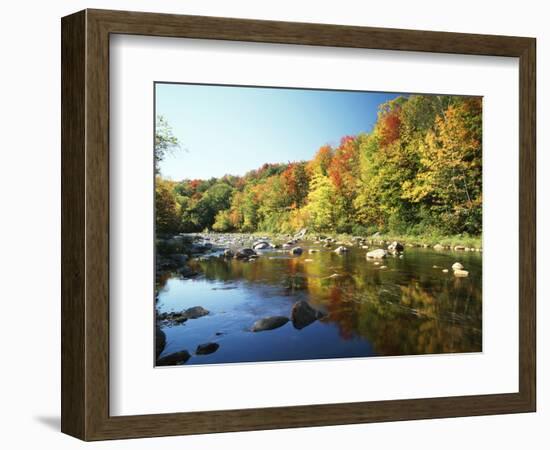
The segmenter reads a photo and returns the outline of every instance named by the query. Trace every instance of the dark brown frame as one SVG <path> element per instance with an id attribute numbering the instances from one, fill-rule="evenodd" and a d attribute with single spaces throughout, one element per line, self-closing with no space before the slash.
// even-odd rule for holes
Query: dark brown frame
<path id="1" fill-rule="evenodd" d="M 144 437 L 359 423 L 525 412 L 536 410 L 536 147 L 535 86 L 536 64 L 536 40 L 532 38 L 344 26 L 99 10 L 86 10 L 62 18 L 62 427 L 63 432 L 85 440 Z M 109 82 L 109 34 L 126 34 L 359 48 L 515 57 L 519 58 L 520 98 L 518 108 L 520 121 L 519 158 L 520 163 L 519 216 L 520 263 L 519 269 L 519 393 L 314 405 L 253 409 L 113 417 L 109 415 Z"/>

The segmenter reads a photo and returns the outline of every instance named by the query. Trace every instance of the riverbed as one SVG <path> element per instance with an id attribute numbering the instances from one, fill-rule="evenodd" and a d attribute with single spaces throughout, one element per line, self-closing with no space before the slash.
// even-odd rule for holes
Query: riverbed
<path id="1" fill-rule="evenodd" d="M 166 338 L 166 343 L 159 358 L 186 350 L 190 354 L 183 365 L 360 357 L 393 356 L 477 352 L 482 352 L 482 253 L 452 250 L 437 251 L 431 248 L 406 247 L 402 254 L 381 259 L 366 259 L 366 252 L 384 245 L 373 245 L 367 249 L 357 245 L 346 245 L 347 252 L 335 253 L 335 244 L 328 248 L 315 241 L 299 241 L 302 254 L 292 255 L 289 249 L 273 248 L 257 251 L 258 257 L 249 260 L 225 257 L 222 250 L 217 249 L 192 257 L 186 264 L 195 276 L 186 278 L 176 271 L 165 273 L 157 286 L 156 314 L 183 311 L 195 306 L 203 307 L 209 313 L 180 323 L 165 321 L 159 325 Z M 319 319 L 298 330 L 291 320 L 276 329 L 257 332 L 251 331 L 255 322 L 263 318 L 277 316 L 290 317 L 293 304 L 302 300 L 319 312 Z M 451 265 L 460 262 L 469 276 L 455 277 Z M 216 344 L 213 351 L 202 354 L 195 349 L 202 344 Z"/>

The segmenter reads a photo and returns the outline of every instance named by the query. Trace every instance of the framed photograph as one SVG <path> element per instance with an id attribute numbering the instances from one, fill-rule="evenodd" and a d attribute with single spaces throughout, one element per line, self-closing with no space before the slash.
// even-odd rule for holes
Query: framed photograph
<path id="1" fill-rule="evenodd" d="M 62 18 L 62 431 L 84 440 L 129 438 L 526 412 L 536 409 L 536 245 L 535 38 L 528 38 L 98 10 L 87 10 Z"/>

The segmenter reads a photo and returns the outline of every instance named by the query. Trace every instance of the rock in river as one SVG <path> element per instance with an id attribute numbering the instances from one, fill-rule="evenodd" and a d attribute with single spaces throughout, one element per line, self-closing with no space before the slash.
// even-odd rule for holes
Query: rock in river
<path id="1" fill-rule="evenodd" d="M 253 332 L 272 330 L 280 327 L 284 325 L 289 321 L 288 317 L 280 316 L 273 316 L 264 318 L 257 321 L 253 324 L 252 329 Z"/>
<path id="2" fill-rule="evenodd" d="M 187 255 L 185 254 L 171 254 L 167 256 L 176 263 L 179 264 L 185 264 L 188 260 L 189 259 Z"/>
<path id="3" fill-rule="evenodd" d="M 433 249 L 437 251 L 441 251 L 445 249 L 445 247 L 439 243 L 434 245 Z"/>
<path id="4" fill-rule="evenodd" d="M 256 255 L 256 252 L 252 249 L 248 248 L 244 248 L 240 250 L 235 254 L 235 258 L 240 259 L 245 259 L 250 257 L 251 256 Z"/>
<path id="5" fill-rule="evenodd" d="M 400 243 L 396 241 L 393 241 L 388 247 L 388 251 L 393 252 L 403 252 L 404 250 L 404 246 Z"/>
<path id="6" fill-rule="evenodd" d="M 198 355 L 205 355 L 213 353 L 219 348 L 219 343 L 210 342 L 209 343 L 201 344 L 197 346 L 195 353 Z"/>
<path id="7" fill-rule="evenodd" d="M 463 265 L 461 263 L 457 262 L 456 262 L 452 265 L 452 269 L 455 270 L 460 270 L 464 269 Z"/>
<path id="8" fill-rule="evenodd" d="M 190 252 L 193 254 L 197 254 L 204 253 L 211 249 L 212 248 L 212 244 L 208 243 L 194 243 L 191 245 Z"/>
<path id="9" fill-rule="evenodd" d="M 295 328 L 297 329 L 301 329 L 309 325 L 318 319 L 324 317 L 323 313 L 311 307 L 307 302 L 302 300 L 295 303 L 292 308 L 291 313 L 291 319 Z"/>
<path id="10" fill-rule="evenodd" d="M 341 246 L 337 247 L 334 251 L 334 252 L 339 254 L 347 252 L 349 250 L 344 246 Z"/>
<path id="11" fill-rule="evenodd" d="M 291 254 L 296 255 L 301 255 L 303 253 L 303 249 L 300 247 L 294 247 L 290 252 Z"/>
<path id="12" fill-rule="evenodd" d="M 156 317 L 158 321 L 161 321 L 169 325 L 178 325 L 184 323 L 188 319 L 185 315 L 185 310 L 180 312 L 171 312 L 157 313 Z"/>
<path id="13" fill-rule="evenodd" d="M 458 270 L 454 270 L 454 276 L 459 277 L 467 277 L 469 274 L 469 272 L 465 270 L 459 269 Z"/>
<path id="14" fill-rule="evenodd" d="M 183 364 L 188 361 L 191 356 L 188 351 L 184 350 L 183 351 L 172 353 L 157 360 L 156 365 L 159 366 L 166 366 L 179 365 Z"/>
<path id="15" fill-rule="evenodd" d="M 164 332 L 157 326 L 155 329 L 155 342 L 156 358 L 157 356 L 157 359 L 164 349 L 166 344 L 166 336 Z"/>
<path id="16" fill-rule="evenodd" d="M 367 253 L 366 256 L 367 258 L 378 259 L 386 258 L 387 256 L 387 251 L 383 249 L 377 249 Z"/>
<path id="17" fill-rule="evenodd" d="M 253 244 L 253 249 L 256 250 L 261 250 L 268 249 L 272 246 L 266 241 L 258 241 Z"/>
<path id="18" fill-rule="evenodd" d="M 185 310 L 181 315 L 189 319 L 195 319 L 209 314 L 209 311 L 204 308 L 200 306 L 195 306 Z"/>

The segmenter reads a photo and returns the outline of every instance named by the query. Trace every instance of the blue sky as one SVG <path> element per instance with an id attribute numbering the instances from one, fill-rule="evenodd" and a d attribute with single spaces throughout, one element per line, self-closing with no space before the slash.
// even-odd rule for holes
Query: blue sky
<path id="1" fill-rule="evenodd" d="M 382 103 L 397 97 L 397 94 L 316 90 L 220 86 L 156 83 L 156 114 L 164 116 L 181 144 L 181 150 L 167 156 L 160 166 L 161 175 L 174 180 L 193 178 L 203 179 L 222 176 L 226 174 L 241 175 L 266 163 L 270 163 L 309 160 L 321 146 L 328 144 L 337 146 L 341 137 L 370 131 L 376 120 L 378 107 Z"/>

